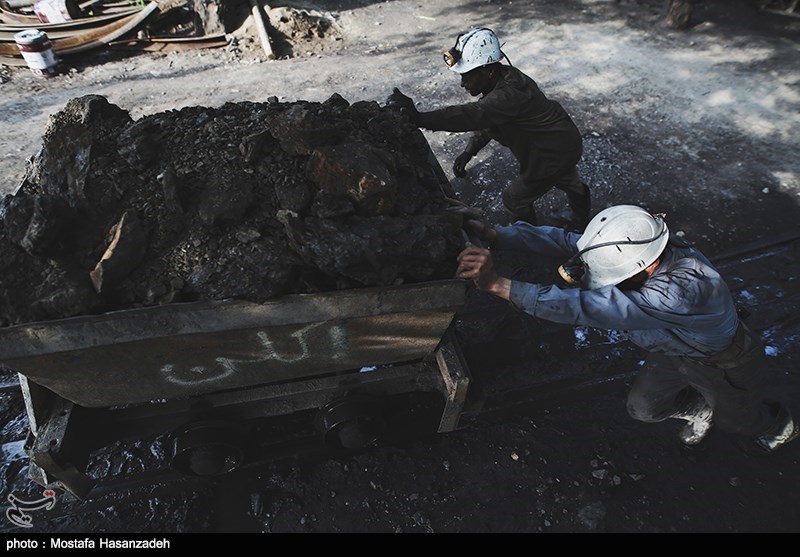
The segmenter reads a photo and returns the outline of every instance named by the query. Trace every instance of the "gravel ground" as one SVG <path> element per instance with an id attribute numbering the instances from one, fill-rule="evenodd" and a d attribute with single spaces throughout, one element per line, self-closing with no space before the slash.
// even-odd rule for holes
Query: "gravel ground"
<path id="1" fill-rule="evenodd" d="M 800 170 L 797 155 L 800 98 L 797 93 L 800 20 L 757 12 L 745 1 L 698 1 L 692 27 L 679 33 L 663 26 L 663 1 L 509 1 L 421 2 L 395 0 L 386 2 L 342 1 L 315 6 L 333 17 L 341 36 L 330 49 L 311 49 L 286 60 L 260 61 L 257 48 L 118 58 L 101 54 L 75 62 L 73 71 L 44 81 L 16 68 L 3 72 L 0 100 L 4 131 L 0 138 L 0 187 L 11 193 L 24 171 L 24 160 L 35 152 L 47 119 L 73 97 L 99 93 L 137 117 L 184 106 L 220 106 L 228 101 L 279 99 L 323 101 L 336 92 L 346 98 L 383 101 L 395 85 L 425 109 L 468 100 L 455 77 L 440 62 L 441 53 L 463 29 L 479 23 L 496 29 L 512 62 L 537 80 L 546 94 L 561 101 L 584 132 L 585 152 L 580 169 L 594 193 L 595 211 L 612 204 L 633 202 L 667 214 L 672 229 L 682 231 L 711 255 L 797 231 Z M 629 419 L 624 405 L 629 373 L 635 371 L 640 354 L 612 334 L 552 327 L 500 309 L 495 319 L 457 323 L 467 362 L 477 384 L 515 387 L 532 401 L 489 419 L 467 420 L 462 430 L 397 439 L 360 453 L 243 470 L 221 478 L 153 483 L 80 503 L 58 493 L 55 508 L 32 515 L 35 532 L 430 532 L 453 533 L 482 532 L 798 532 L 800 521 L 797 474 L 800 446 L 792 446 L 763 460 L 741 454 L 728 437 L 715 431 L 696 450 L 678 446 L 675 423 L 643 424 Z M 797 247 L 792 244 L 766 258 L 740 257 L 722 268 L 738 298 L 750 306 L 785 384 L 783 393 L 798 412 L 796 304 Z M 0 399 L 3 410 L 3 496 L 39 497 L 42 489 L 28 480 L 21 444 L 27 426 L 12 375 Z M 498 194 L 516 169 L 504 148 L 492 144 L 472 164 L 466 179 L 452 181 L 461 199 L 486 208 L 494 221 L 503 221 Z M 165 456 L 160 440 L 145 440 L 132 447 L 118 447 L 118 458 L 99 465 L 99 473 L 134 473 Z M 446 173 L 466 140 L 459 134 L 425 133 Z M 541 201 L 543 213 L 563 201 L 555 194 Z M 592 388 L 554 388 L 569 379 Z M 7 523 L 0 528 L 12 535 L 24 531 Z"/>

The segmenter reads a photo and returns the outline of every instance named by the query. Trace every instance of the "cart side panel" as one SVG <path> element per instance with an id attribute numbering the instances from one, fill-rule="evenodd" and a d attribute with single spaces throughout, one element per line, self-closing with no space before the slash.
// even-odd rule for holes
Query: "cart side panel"
<path id="1" fill-rule="evenodd" d="M 464 296 L 464 284 L 448 282 L 440 285 L 387 291 L 348 292 L 344 298 L 326 295 L 289 298 L 284 303 L 271 301 L 267 312 L 264 305 L 248 304 L 225 305 L 214 308 L 173 308 L 175 312 L 153 311 L 120 312 L 116 315 L 37 324 L 28 347 L 18 346 L 2 361 L 36 383 L 81 406 L 106 407 L 182 398 L 259 385 L 303 379 L 326 373 L 421 359 L 432 354 L 448 327 Z M 124 320 L 124 331 L 114 331 L 114 336 L 102 336 L 98 331 L 119 327 Z M 216 319 L 211 326 L 197 317 L 207 310 Z M 224 321 L 218 317 L 226 312 L 230 315 Z M 17 330 L 17 340 L 23 339 L 22 331 Z"/>

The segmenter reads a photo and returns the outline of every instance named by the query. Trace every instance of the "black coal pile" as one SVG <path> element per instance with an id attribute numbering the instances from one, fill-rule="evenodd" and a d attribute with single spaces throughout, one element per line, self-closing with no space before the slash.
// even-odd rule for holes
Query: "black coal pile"
<path id="1" fill-rule="evenodd" d="M 192 107 L 147 116 L 134 121 L 125 110 L 96 95 L 75 98 L 49 120 L 40 151 L 31 160 L 18 191 L 0 202 L 0 326 L 184 301 L 238 299 L 261 302 L 279 295 L 438 280 L 453 277 L 460 244 L 460 217 L 446 211 L 446 179 L 421 132 L 392 109 L 367 101 L 351 103 L 336 94 L 324 102 L 232 102 L 218 108 Z"/>

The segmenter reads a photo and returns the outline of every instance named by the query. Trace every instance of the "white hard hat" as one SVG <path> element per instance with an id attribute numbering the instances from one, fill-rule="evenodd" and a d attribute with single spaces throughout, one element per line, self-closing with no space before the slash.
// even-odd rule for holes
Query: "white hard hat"
<path id="1" fill-rule="evenodd" d="M 669 232 L 662 216 L 655 216 L 640 207 L 631 205 L 618 205 L 606 209 L 597 214 L 588 224 L 581 238 L 577 241 L 580 257 L 586 270 L 583 279 L 585 287 L 592 289 L 614 284 L 618 284 L 649 267 L 660 255 L 666 246 L 669 239 Z"/>
<path id="2" fill-rule="evenodd" d="M 501 49 L 499 40 L 493 31 L 480 26 L 458 36 L 455 46 L 444 54 L 445 63 L 449 66 L 451 70 L 460 74 L 466 73 L 478 67 L 502 61 L 505 56 Z"/>

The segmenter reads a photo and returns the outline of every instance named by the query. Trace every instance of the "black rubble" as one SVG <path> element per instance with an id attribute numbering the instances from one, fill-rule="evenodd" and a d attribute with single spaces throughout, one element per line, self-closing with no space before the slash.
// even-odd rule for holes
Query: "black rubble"
<path id="1" fill-rule="evenodd" d="M 125 110 L 96 95 L 72 99 L 48 123 L 40 151 L 31 159 L 18 191 L 2 200 L 0 235 L 0 322 L 2 326 L 174 302 L 236 298 L 259 302 L 285 294 L 400 284 L 452 278 L 460 245 L 460 218 L 446 211 L 447 181 L 421 132 L 393 110 L 371 102 L 350 103 L 336 93 L 324 102 L 228 103 L 218 108 L 192 107 L 150 115 L 134 121 Z"/>

